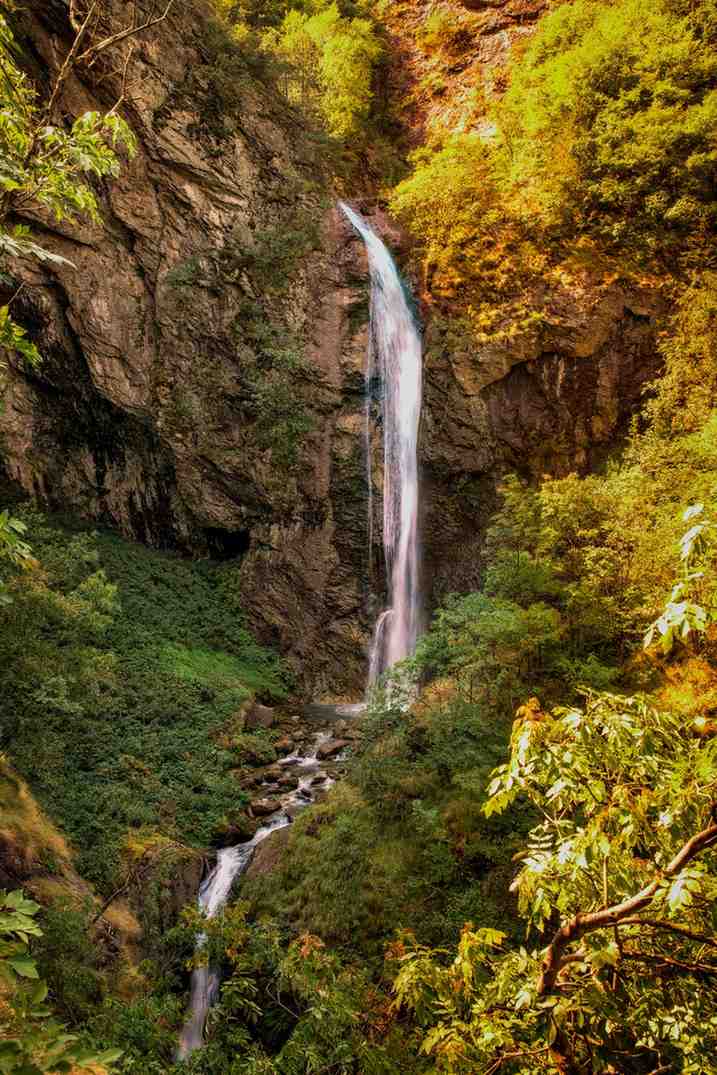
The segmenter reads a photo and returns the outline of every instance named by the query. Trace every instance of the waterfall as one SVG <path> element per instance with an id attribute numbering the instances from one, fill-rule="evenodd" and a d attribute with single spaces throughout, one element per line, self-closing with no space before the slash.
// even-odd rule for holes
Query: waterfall
<path id="1" fill-rule="evenodd" d="M 282 800 L 283 811 L 277 814 L 258 830 L 249 842 L 219 850 L 217 857 L 217 864 L 200 888 L 198 904 L 205 917 L 210 919 L 220 912 L 226 904 L 235 880 L 243 874 L 250 864 L 255 848 L 273 832 L 291 824 L 291 809 L 304 807 L 313 800 L 312 781 L 321 767 L 317 751 L 332 736 L 321 732 L 314 736 L 313 747 L 307 755 L 293 754 L 282 759 L 279 763 L 283 767 L 292 768 L 301 774 L 296 789 L 286 794 Z M 190 1011 L 181 1035 L 177 1056 L 178 1060 L 185 1059 L 202 1046 L 207 1015 L 219 992 L 219 975 L 207 965 L 194 968 L 191 981 Z M 200 934 L 196 941 L 196 951 L 200 953 L 206 943 L 206 935 Z M 352 707 L 343 707 L 336 710 L 340 715 L 353 716 Z M 328 788 L 334 780 L 329 779 L 323 783 L 323 788 Z"/>
<path id="2" fill-rule="evenodd" d="M 201 886 L 198 899 L 199 908 L 208 919 L 212 918 L 226 905 L 234 880 L 245 871 L 249 864 L 255 847 L 272 832 L 291 823 L 289 817 L 283 814 L 257 831 L 253 839 L 244 844 L 219 850 L 217 857 L 217 865 Z M 216 972 L 205 964 L 192 971 L 190 1002 L 190 1013 L 181 1035 L 177 1059 L 183 1059 L 202 1046 L 205 1022 L 209 1009 L 216 998 L 219 988 L 219 978 Z M 196 942 L 196 950 L 200 953 L 206 942 L 206 936 L 200 933 Z"/>
<path id="3" fill-rule="evenodd" d="M 405 287 L 388 249 L 363 218 L 346 204 L 340 201 L 340 208 L 364 241 L 368 256 L 371 286 L 371 314 L 369 350 L 366 379 L 367 390 L 367 448 L 369 463 L 369 547 L 372 541 L 372 491 L 370 457 L 370 391 L 374 372 L 380 376 L 383 392 L 384 486 L 383 501 L 383 543 L 388 582 L 388 606 L 377 619 L 370 658 L 369 683 L 373 683 L 397 662 L 413 653 L 419 632 L 421 602 L 420 597 L 418 525 L 419 502 L 417 445 L 421 406 L 422 376 L 422 346 L 419 328 L 410 308 Z"/>

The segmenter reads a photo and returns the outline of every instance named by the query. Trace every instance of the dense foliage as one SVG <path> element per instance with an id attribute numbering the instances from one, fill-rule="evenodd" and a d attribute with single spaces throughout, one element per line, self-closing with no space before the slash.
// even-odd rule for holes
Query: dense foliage
<path id="1" fill-rule="evenodd" d="M 259 48 L 276 62 L 275 73 L 280 88 L 290 103 L 324 126 L 328 134 L 342 145 L 365 139 L 374 101 L 373 94 L 374 71 L 382 53 L 382 46 L 368 0 L 353 2 L 331 0 L 276 0 L 268 5 L 250 0 L 218 0 L 218 9 L 231 26 L 236 40 L 245 47 Z"/>
<path id="2" fill-rule="evenodd" d="M 534 300 L 541 281 L 549 279 L 556 290 L 579 279 L 587 268 L 599 277 L 644 270 L 663 272 L 669 258 L 671 269 L 710 262 L 715 225 L 717 78 L 714 11 L 711 2 L 685 4 L 663 0 L 646 8 L 637 0 L 602 3 L 580 0 L 559 5 L 543 18 L 525 50 L 511 64 L 509 90 L 501 97 L 494 96 L 481 123 L 474 122 L 458 133 L 438 135 L 416 154 L 413 172 L 392 194 L 392 208 L 411 227 L 423 248 L 427 284 L 436 297 L 461 300 L 479 333 L 538 332 L 547 313 Z"/>
<path id="3" fill-rule="evenodd" d="M 16 1043 L 0 1046 L 0 1071 L 42 1065 L 55 1033 L 32 974 L 42 973 L 53 1005 L 95 1052 L 120 1047 L 124 1075 L 384 1075 L 716 1073 L 717 829 L 717 275 L 714 270 L 717 21 L 708 0 L 556 3 L 510 67 L 507 92 L 488 107 L 480 86 L 465 105 L 474 120 L 420 149 L 392 204 L 424 244 L 426 282 L 435 298 L 457 302 L 481 339 L 540 332 L 556 314 L 534 302 L 535 291 L 631 276 L 661 284 L 670 274 L 672 306 L 658 343 L 665 367 L 628 439 L 598 473 L 526 482 L 507 474 L 486 535 L 479 590 L 447 597 L 398 682 L 375 692 L 344 781 L 282 834 L 284 852 L 272 868 L 244 881 L 241 899 L 208 924 L 191 908 L 173 930 L 145 918 L 146 959 L 119 983 L 93 932 L 94 904 L 54 902 L 34 927 L 36 907 L 20 896 L 3 897 L 0 1022 Z M 153 887 L 169 886 L 177 856 L 146 884 L 138 867 L 188 844 L 204 848 L 243 806 L 232 770 L 246 757 L 275 761 L 271 736 L 242 733 L 237 715 L 252 692 L 279 697 L 286 688 L 280 664 L 253 641 L 238 606 L 236 568 L 148 552 L 108 535 L 66 530 L 31 512 L 0 518 L 9 603 L 0 605 L 0 679 L 5 707 L 1 741 L 39 798 L 72 839 L 81 873 L 106 893 L 133 876 L 145 906 Z M 212 103 L 202 118 L 213 137 L 223 137 L 237 70 L 253 62 L 340 142 L 364 138 L 374 116 L 371 90 L 381 46 L 369 3 L 221 0 L 225 27 L 200 74 Z M 296 402 L 295 381 L 309 377 L 300 347 L 279 315 L 291 267 L 316 240 L 308 223 L 298 219 L 198 254 L 170 270 L 166 284 L 177 289 L 248 278 L 252 287 L 235 326 L 237 381 L 253 432 L 283 474 L 298 467 L 297 443 L 311 419 Z M 209 958 L 222 979 L 202 1050 L 182 1064 L 174 1061 L 190 968 Z M 470 15 L 453 22 L 446 5 L 434 5 L 418 32 L 421 48 L 459 65 Z M 59 865 L 44 848 L 42 868 L 64 880 Z M 193 942 L 202 928 L 208 942 L 198 957 Z"/>
<path id="4" fill-rule="evenodd" d="M 657 712 L 639 699 L 596 694 L 583 707 L 544 713 L 537 707 L 525 707 L 515 724 L 510 761 L 496 770 L 485 812 L 503 811 L 518 795 L 529 798 L 543 818 L 531 833 L 513 886 L 529 928 L 530 947 L 505 952 L 503 935 L 491 930 L 465 930 L 456 964 L 444 965 L 421 946 L 409 943 L 396 984 L 397 995 L 429 1028 L 423 1047 L 436 1057 L 438 1070 L 454 1073 L 498 1069 L 526 1073 L 552 1070 L 609 1072 L 630 1058 L 630 1070 L 661 1068 L 696 1073 L 715 1072 L 715 942 L 714 895 L 717 880 L 715 804 L 717 743 L 700 735 L 702 724 L 692 717 Z M 547 949 L 532 947 L 536 939 L 551 939 Z"/>
<path id="5" fill-rule="evenodd" d="M 244 626 L 232 569 L 198 564 L 136 548 L 110 536 L 63 532 L 35 514 L 24 514 L 41 567 L 17 575 L 7 585 L 13 602 L 0 612 L 0 679 L 7 709 L 1 732 L 2 743 L 54 818 L 59 821 L 78 848 L 80 872 L 103 887 L 116 879 L 127 830 L 154 828 L 204 846 L 225 817 L 240 809 L 243 799 L 230 770 L 238 765 L 233 718 L 253 692 L 277 696 L 285 691 L 281 668 L 272 656 L 256 644 Z"/>
<path id="6" fill-rule="evenodd" d="M 86 1048 L 55 1019 L 46 1003 L 49 987 L 40 977 L 36 963 L 30 952 L 29 938 L 42 938 L 43 932 L 35 920 L 41 905 L 24 897 L 20 890 L 9 893 L 0 892 L 0 1071 L 5 1075 L 37 1075 L 78 1072 L 90 1069 L 97 1073 L 99 1063 L 110 1063 L 118 1057 L 118 1050 L 108 1050 L 101 1054 Z"/>

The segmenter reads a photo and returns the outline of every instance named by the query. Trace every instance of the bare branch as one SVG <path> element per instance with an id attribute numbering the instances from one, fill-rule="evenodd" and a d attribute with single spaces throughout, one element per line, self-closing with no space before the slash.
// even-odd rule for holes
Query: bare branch
<path id="1" fill-rule="evenodd" d="M 93 45 L 77 56 L 77 61 L 91 64 L 100 53 L 124 40 L 156 25 L 166 20 L 176 0 L 168 0 L 163 14 L 151 17 L 141 24 L 128 27 L 112 35 Z"/>
<path id="2" fill-rule="evenodd" d="M 623 954 L 625 959 L 645 963 L 654 967 L 657 972 L 663 971 L 676 970 L 697 976 L 717 977 L 717 965 L 706 963 L 690 963 L 665 956 L 660 954 L 627 951 Z"/>
<path id="3" fill-rule="evenodd" d="M 47 117 L 51 116 L 62 86 L 78 57 L 78 52 L 90 22 L 97 8 L 97 0 L 94 0 L 84 21 L 77 32 L 71 48 L 55 81 L 51 96 L 45 111 Z M 32 142 L 28 152 L 28 160 L 34 147 Z"/>
<path id="4" fill-rule="evenodd" d="M 622 919 L 618 926 L 637 925 L 646 925 L 654 929 L 672 932 L 702 944 L 717 948 L 717 939 L 698 933 L 676 923 L 644 917 Z"/>

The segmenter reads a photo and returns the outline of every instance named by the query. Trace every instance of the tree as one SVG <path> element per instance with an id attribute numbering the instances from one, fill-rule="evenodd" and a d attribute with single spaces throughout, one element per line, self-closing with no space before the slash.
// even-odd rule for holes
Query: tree
<path id="1" fill-rule="evenodd" d="M 79 1068 L 97 1070 L 96 1065 L 112 1063 L 121 1054 L 115 1049 L 101 1055 L 78 1044 L 76 1037 L 65 1032 L 64 1027 L 55 1020 L 46 1004 L 48 987 L 39 977 L 37 967 L 30 950 L 29 938 L 42 936 L 42 931 L 35 920 L 41 907 L 18 890 L 8 894 L 0 891 L 0 986 L 3 990 L 0 1005 L 0 1072 L 4 1075 L 39 1075 L 71 1072 Z"/>
<path id="2" fill-rule="evenodd" d="M 47 100 L 43 101 L 21 65 L 20 50 L 8 19 L 0 14 L 0 262 L 6 265 L 21 257 L 67 265 L 67 261 L 36 243 L 28 226 L 17 222 L 22 216 L 48 215 L 58 221 L 86 216 L 98 221 L 99 207 L 92 181 L 119 174 L 121 150 L 133 155 L 137 146 L 133 133 L 119 113 L 126 89 L 109 113 L 87 112 L 66 126 L 57 114 L 64 85 L 74 68 L 91 66 L 100 54 L 167 18 L 174 1 L 169 0 L 164 9 L 139 23 L 135 21 L 118 31 L 96 36 L 101 5 L 95 0 L 80 14 L 78 0 L 69 0 L 69 19 L 76 35 L 53 81 Z M 9 305 L 0 307 L 0 352 L 18 353 L 30 363 L 37 363 L 40 356 L 23 329 L 11 320 Z M 124 59 L 124 84 L 132 50 Z"/>
<path id="3" fill-rule="evenodd" d="M 677 642 L 686 643 L 698 636 L 705 634 L 709 625 L 714 622 L 717 597 L 707 569 L 711 564 L 717 524 L 704 512 L 704 505 L 696 504 L 687 508 L 682 517 L 684 522 L 692 524 L 680 539 L 680 577 L 674 582 L 669 599 L 660 615 L 650 626 L 644 638 L 644 648 L 648 649 L 657 641 L 663 653 L 670 654 Z"/>
<path id="4" fill-rule="evenodd" d="M 269 47 L 287 62 L 286 88 L 290 99 L 321 113 L 330 134 L 339 140 L 347 142 L 358 138 L 369 116 L 372 99 L 372 72 L 382 52 L 381 44 L 369 19 L 344 16 L 336 3 L 321 1 L 310 11 L 289 10 L 280 28 L 267 34 L 265 40 Z"/>
<path id="5" fill-rule="evenodd" d="M 521 912 L 539 942 L 537 948 L 505 951 L 502 934 L 466 927 L 455 959 L 447 965 L 443 955 L 409 942 L 397 953 L 402 964 L 396 980 L 397 1003 L 411 1008 L 425 1028 L 424 1049 L 444 1072 L 580 1073 L 670 1071 L 704 1075 L 717 1072 L 717 941 L 714 909 L 717 873 L 717 740 L 704 734 L 705 720 L 657 711 L 639 698 L 597 694 L 589 696 L 584 707 L 543 712 L 539 707 L 524 707 L 514 727 L 509 761 L 495 770 L 485 814 L 503 811 L 520 796 L 533 804 L 543 818 L 531 833 L 514 886 Z"/>

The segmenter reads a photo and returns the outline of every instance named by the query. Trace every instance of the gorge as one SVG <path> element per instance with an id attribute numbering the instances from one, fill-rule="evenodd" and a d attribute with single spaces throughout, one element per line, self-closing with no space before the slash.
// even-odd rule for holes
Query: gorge
<path id="1" fill-rule="evenodd" d="M 23 1075 L 716 1075 L 717 661 L 717 30 L 712 0 L 197 0 L 13 0 L 0 11 L 0 380 L 0 1071 Z"/>

